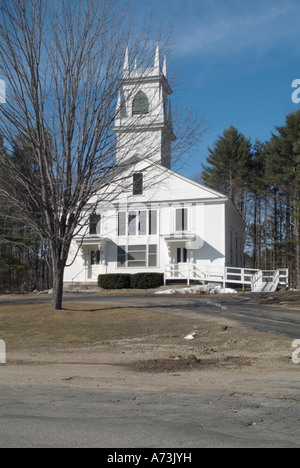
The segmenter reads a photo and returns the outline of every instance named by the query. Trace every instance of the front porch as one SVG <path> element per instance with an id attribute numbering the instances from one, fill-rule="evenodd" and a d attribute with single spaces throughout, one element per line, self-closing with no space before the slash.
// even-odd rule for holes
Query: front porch
<path id="1" fill-rule="evenodd" d="M 99 274 L 107 273 L 107 263 L 105 254 L 105 250 L 106 246 L 110 241 L 110 239 L 97 235 L 89 235 L 83 238 L 82 237 L 74 238 L 78 249 L 81 253 L 83 262 L 83 266 L 81 270 L 73 277 L 70 283 L 74 284 L 75 282 L 84 283 L 90 284 L 97 283 L 98 278 Z"/>

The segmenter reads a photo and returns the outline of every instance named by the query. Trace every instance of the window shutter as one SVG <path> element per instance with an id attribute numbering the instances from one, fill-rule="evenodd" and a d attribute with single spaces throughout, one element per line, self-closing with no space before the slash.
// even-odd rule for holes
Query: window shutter
<path id="1" fill-rule="evenodd" d="M 118 215 L 118 236 L 125 236 L 126 234 L 126 212 L 119 212 Z"/>
<path id="2" fill-rule="evenodd" d="M 149 211 L 149 235 L 157 235 L 157 212 L 156 210 L 153 210 Z"/>
<path id="3" fill-rule="evenodd" d="M 142 211 L 140 212 L 139 213 L 139 235 L 146 235 L 147 233 L 147 213 L 146 211 Z"/>

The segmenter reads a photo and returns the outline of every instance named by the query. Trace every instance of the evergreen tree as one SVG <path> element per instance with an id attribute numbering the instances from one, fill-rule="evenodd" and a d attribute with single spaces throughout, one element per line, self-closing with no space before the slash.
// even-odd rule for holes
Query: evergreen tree
<path id="1" fill-rule="evenodd" d="M 217 139 L 213 149 L 208 148 L 209 154 L 207 161 L 208 165 L 203 165 L 202 179 L 204 184 L 227 195 L 231 199 L 242 215 L 245 215 L 245 197 L 249 170 L 251 163 L 251 142 L 234 127 L 232 125 L 229 129 L 225 130 L 222 136 Z"/>
<path id="2" fill-rule="evenodd" d="M 5 292 L 16 292 L 48 289 L 51 285 L 51 270 L 49 262 L 49 249 L 41 231 L 39 236 L 24 219 L 21 212 L 5 195 L 1 189 L 5 187 L 7 180 L 6 174 L 2 172 L 0 175 L 0 291 Z M 7 155 L 3 146 L 3 138 L 0 142 L 0 151 L 2 156 L 12 160 L 15 165 L 20 168 L 25 178 L 33 178 L 36 171 L 32 156 L 32 151 L 26 142 L 26 138 L 20 136 L 17 140 L 11 156 Z M 39 216 L 38 212 L 32 204 L 32 216 Z M 21 192 L 23 188 L 15 182 L 15 189 Z"/>
<path id="3" fill-rule="evenodd" d="M 207 165 L 202 168 L 201 181 L 197 175 L 198 181 L 229 196 L 233 201 L 246 220 L 247 228 L 246 258 L 248 267 L 269 270 L 285 267 L 289 269 L 291 286 L 300 288 L 300 111 L 289 114 L 286 118 L 285 125 L 275 127 L 276 132 L 272 133 L 270 141 L 263 143 L 256 141 L 252 149 L 249 141 L 232 126 L 222 134 L 216 142 L 207 159 Z M 245 209 L 245 200 L 247 200 L 247 209 Z"/>
<path id="4" fill-rule="evenodd" d="M 7 200 L 3 195 L 0 195 L 0 292 L 10 292 L 18 290 L 25 278 L 26 269 L 26 265 L 23 264 L 19 256 L 19 250 L 17 246 L 19 239 L 18 239 L 14 228 L 14 224 L 11 219 L 10 205 Z M 6 155 L 3 143 L 3 139 L 0 135 L 0 153 L 2 157 Z M 0 174 L 0 180 L 4 180 L 6 174 Z"/>
<path id="5" fill-rule="evenodd" d="M 264 218 L 265 212 L 264 208 L 266 197 L 268 193 L 268 187 L 266 179 L 266 163 L 267 149 L 266 144 L 257 140 L 254 145 L 253 150 L 253 155 L 248 176 L 248 190 L 251 196 L 252 208 L 249 215 L 248 230 L 248 234 L 250 241 L 250 249 L 252 246 L 252 260 L 251 267 L 259 269 L 263 267 L 263 243 L 265 226 L 265 222 Z"/>
<path id="6" fill-rule="evenodd" d="M 284 197 L 286 201 L 286 211 L 285 234 L 280 243 L 284 245 L 288 253 L 289 267 L 292 273 L 291 280 L 293 286 L 300 287 L 300 110 L 287 115 L 285 125 L 280 127 L 276 127 L 277 134 L 273 133 L 269 146 L 269 154 L 267 168 L 271 184 L 275 193 L 280 197 Z M 278 221 L 284 216 L 278 212 L 278 198 L 275 207 L 275 242 L 278 238 Z"/>

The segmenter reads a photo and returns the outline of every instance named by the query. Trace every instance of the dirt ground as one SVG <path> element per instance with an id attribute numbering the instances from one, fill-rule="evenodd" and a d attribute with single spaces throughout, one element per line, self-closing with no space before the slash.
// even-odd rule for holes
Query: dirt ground
<path id="1" fill-rule="evenodd" d="M 6 342 L 7 352 L 7 364 L 0 367 L 0 385 L 22 384 L 39 385 L 62 385 L 95 388 L 133 389 L 150 390 L 181 389 L 196 390 L 200 388 L 210 389 L 225 389 L 235 393 L 255 393 L 279 395 L 283 398 L 299 398 L 299 367 L 291 362 L 292 353 L 291 340 L 271 335 L 251 331 L 221 322 L 165 315 L 148 310 L 115 308 L 109 304 L 65 303 L 63 311 L 53 312 L 47 303 L 0 305 L 0 338 Z M 185 335 L 196 333 L 195 340 L 185 341 Z"/>
<path id="2" fill-rule="evenodd" d="M 283 290 L 278 292 L 269 294 L 263 294 L 255 301 L 259 304 L 277 305 L 283 308 L 289 308 L 300 309 L 300 291 L 295 291 L 289 290 L 287 291 Z"/>

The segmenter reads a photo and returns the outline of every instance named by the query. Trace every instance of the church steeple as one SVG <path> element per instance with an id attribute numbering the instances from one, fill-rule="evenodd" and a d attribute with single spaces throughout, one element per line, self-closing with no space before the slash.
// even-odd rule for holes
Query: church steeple
<path id="1" fill-rule="evenodd" d="M 146 158 L 170 168 L 171 164 L 171 143 L 176 139 L 173 132 L 172 113 L 169 104 L 169 96 L 173 93 L 167 81 L 167 66 L 166 57 L 164 57 L 163 68 L 161 70 L 159 44 L 157 44 L 155 54 L 153 67 L 143 68 L 138 68 L 136 60 L 133 69 L 130 68 L 129 50 L 126 48 L 121 85 L 122 90 L 119 94 L 117 101 L 117 114 L 115 122 L 115 130 L 117 134 L 117 161 L 122 162 L 133 157 Z"/>

